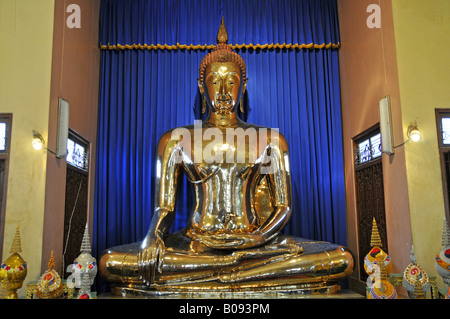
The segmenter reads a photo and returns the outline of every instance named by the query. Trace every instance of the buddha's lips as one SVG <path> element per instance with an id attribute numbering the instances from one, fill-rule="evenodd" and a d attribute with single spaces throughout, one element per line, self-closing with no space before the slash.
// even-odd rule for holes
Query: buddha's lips
<path id="1" fill-rule="evenodd" d="M 232 101 L 231 99 L 217 99 L 217 104 L 222 105 L 230 105 Z"/>
<path id="2" fill-rule="evenodd" d="M 229 110 L 233 107 L 233 103 L 232 99 L 217 99 L 215 104 L 214 102 L 213 104 L 215 109 L 216 108 L 218 110 Z"/>
<path id="3" fill-rule="evenodd" d="M 229 93 L 225 93 L 227 94 L 218 94 L 215 96 L 216 101 L 224 103 L 222 102 L 228 102 L 232 101 L 232 95 Z"/>

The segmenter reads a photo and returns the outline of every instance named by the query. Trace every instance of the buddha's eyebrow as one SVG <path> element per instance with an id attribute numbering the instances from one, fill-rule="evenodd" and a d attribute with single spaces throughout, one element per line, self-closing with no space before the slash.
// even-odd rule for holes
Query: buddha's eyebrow
<path id="1" fill-rule="evenodd" d="M 226 75 L 235 75 L 238 73 L 234 72 L 231 72 Z M 211 75 L 219 75 L 219 73 L 217 72 L 211 72 Z"/>

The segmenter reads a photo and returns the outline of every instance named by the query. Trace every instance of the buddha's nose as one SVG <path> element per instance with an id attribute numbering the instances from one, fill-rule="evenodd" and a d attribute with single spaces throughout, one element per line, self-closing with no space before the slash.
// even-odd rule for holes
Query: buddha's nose
<path id="1" fill-rule="evenodd" d="M 224 97 L 225 93 L 225 87 L 222 81 L 220 81 L 219 90 L 219 97 L 222 98 Z"/>

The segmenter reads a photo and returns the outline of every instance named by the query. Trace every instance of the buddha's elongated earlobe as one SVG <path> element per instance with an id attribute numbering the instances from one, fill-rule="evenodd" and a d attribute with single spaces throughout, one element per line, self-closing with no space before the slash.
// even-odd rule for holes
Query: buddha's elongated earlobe
<path id="1" fill-rule="evenodd" d="M 244 100 L 244 95 L 246 90 L 246 86 L 248 79 L 249 78 L 244 78 L 243 81 L 243 86 L 240 102 L 240 109 L 242 113 L 245 113 L 244 108 L 243 102 Z"/>
<path id="2" fill-rule="evenodd" d="M 199 79 L 197 79 L 198 87 L 201 95 L 205 94 L 204 93 L 204 90 L 202 81 L 199 77 Z"/>
<path id="3" fill-rule="evenodd" d="M 204 94 L 203 83 L 202 85 L 202 81 L 199 77 L 199 79 L 197 79 L 199 90 L 200 93 L 202 97 L 202 113 L 203 115 L 206 111 L 206 98 Z"/>
<path id="4" fill-rule="evenodd" d="M 203 115 L 206 111 L 206 100 L 205 96 L 203 96 L 202 101 L 202 113 Z"/>
<path id="5" fill-rule="evenodd" d="M 243 103 L 243 99 L 244 101 L 243 96 L 241 96 L 240 103 L 240 109 L 242 113 L 245 113 Z"/>

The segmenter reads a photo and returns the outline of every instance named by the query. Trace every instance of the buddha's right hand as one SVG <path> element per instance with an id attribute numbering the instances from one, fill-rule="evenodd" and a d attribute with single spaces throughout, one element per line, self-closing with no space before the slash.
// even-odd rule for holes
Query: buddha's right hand
<path id="1" fill-rule="evenodd" d="M 161 232 L 155 232 L 155 234 L 147 235 L 143 243 L 139 252 L 139 269 L 140 275 L 144 283 L 151 286 L 155 281 L 156 272 L 161 273 L 162 271 L 162 266 L 164 257 L 165 245 L 162 236 Z"/>

